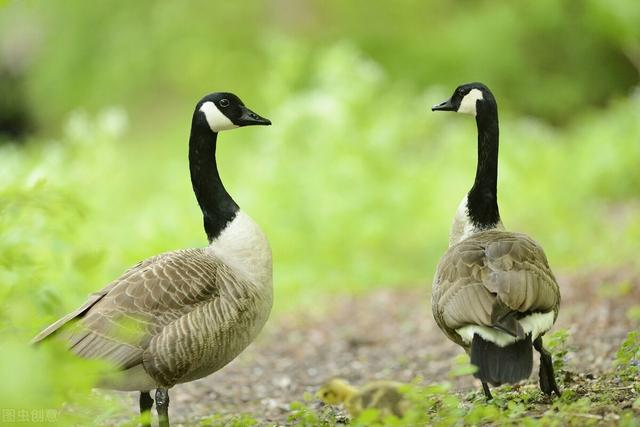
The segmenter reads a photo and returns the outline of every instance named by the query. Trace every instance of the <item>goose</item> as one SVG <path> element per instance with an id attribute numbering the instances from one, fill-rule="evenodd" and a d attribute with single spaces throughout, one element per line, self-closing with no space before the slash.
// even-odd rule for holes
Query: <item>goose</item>
<path id="1" fill-rule="evenodd" d="M 78 308 L 47 327 L 31 340 L 33 344 L 57 336 L 67 341 L 70 351 L 83 358 L 102 359 L 111 363 L 120 372 L 104 375 L 97 387 L 140 392 L 140 415 L 150 412 L 154 401 L 149 391 L 155 389 L 155 402 L 160 426 L 169 426 L 169 389 L 174 385 L 202 378 L 220 369 L 232 360 L 251 343 L 265 324 L 272 308 L 272 261 L 269 243 L 258 225 L 242 211 L 226 190 L 219 175 L 216 159 L 217 136 L 219 132 L 246 126 L 272 124 L 249 109 L 233 93 L 219 92 L 204 96 L 197 104 L 193 113 L 189 143 L 189 164 L 192 186 L 204 219 L 204 228 L 209 244 L 204 248 L 185 249 L 159 254 L 138 263 L 98 292 L 92 294 Z"/>
<path id="2" fill-rule="evenodd" d="M 374 408 L 379 410 L 381 416 L 393 415 L 399 418 L 403 417 L 409 407 L 409 403 L 399 389 L 405 384 L 397 382 L 384 380 L 374 381 L 366 384 L 360 388 L 356 388 L 343 378 L 333 378 L 321 386 L 316 395 L 323 403 L 333 405 L 343 404 L 352 418 L 357 418 L 363 410 L 370 408 Z"/>
<path id="3" fill-rule="evenodd" d="M 432 287 L 432 311 L 437 324 L 449 339 L 461 346 L 470 354 L 471 363 L 478 368 L 475 377 L 481 380 L 484 393 L 488 400 L 493 399 L 488 384 L 496 386 L 506 383 L 515 383 L 529 377 L 532 370 L 533 357 L 532 346 L 540 353 L 539 385 L 542 391 L 550 397 L 552 393 L 561 396 L 555 380 L 551 354 L 544 348 L 542 337 L 554 324 L 558 314 L 560 302 L 560 290 L 541 245 L 525 234 L 505 231 L 500 216 L 497 201 L 497 176 L 499 131 L 497 104 L 492 92 L 483 83 L 469 83 L 457 87 L 450 99 L 432 107 L 432 111 L 452 111 L 475 116 L 478 134 L 478 158 L 474 184 L 457 209 L 451 229 L 448 249 L 439 262 Z"/>

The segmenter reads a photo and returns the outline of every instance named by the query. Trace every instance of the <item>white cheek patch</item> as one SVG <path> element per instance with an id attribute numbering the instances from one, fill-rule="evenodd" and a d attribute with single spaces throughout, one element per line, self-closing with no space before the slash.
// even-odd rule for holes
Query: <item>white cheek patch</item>
<path id="1" fill-rule="evenodd" d="M 463 98 L 457 111 L 459 113 L 469 114 L 475 116 L 477 115 L 476 106 L 476 102 L 479 100 L 483 100 L 483 96 L 482 92 L 478 89 L 474 88 L 468 93 Z"/>
<path id="2" fill-rule="evenodd" d="M 219 132 L 223 130 L 227 130 L 236 128 L 239 126 L 234 124 L 231 120 L 222 113 L 213 102 L 207 101 L 200 106 L 200 111 L 204 113 L 208 124 L 213 132 Z"/>

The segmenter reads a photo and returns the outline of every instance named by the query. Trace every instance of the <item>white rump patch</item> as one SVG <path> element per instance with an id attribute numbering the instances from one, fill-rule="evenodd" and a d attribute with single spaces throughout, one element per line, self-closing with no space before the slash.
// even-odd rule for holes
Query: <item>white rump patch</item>
<path id="1" fill-rule="evenodd" d="M 222 113 L 213 102 L 207 101 L 200 106 L 200 111 L 204 113 L 208 124 L 213 132 L 219 132 L 223 130 L 227 130 L 237 128 L 239 125 L 234 124 L 231 120 Z"/>
<path id="2" fill-rule="evenodd" d="M 466 344 L 471 344 L 474 334 L 478 334 L 484 339 L 493 343 L 501 347 L 509 346 L 518 340 L 514 337 L 502 331 L 485 326 L 475 325 L 468 325 L 456 330 Z M 532 341 L 551 328 L 554 322 L 554 311 L 545 313 L 534 313 L 519 320 L 525 334 L 532 333 Z"/>
<path id="3" fill-rule="evenodd" d="M 476 102 L 479 100 L 483 100 L 483 96 L 482 92 L 478 89 L 474 88 L 465 95 L 461 101 L 460 105 L 457 111 L 459 113 L 469 114 L 475 116 L 477 115 L 476 106 Z"/>

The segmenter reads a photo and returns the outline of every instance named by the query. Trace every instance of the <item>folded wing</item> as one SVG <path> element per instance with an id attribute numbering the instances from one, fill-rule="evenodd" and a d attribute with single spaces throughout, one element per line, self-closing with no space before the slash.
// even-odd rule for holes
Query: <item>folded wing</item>
<path id="1" fill-rule="evenodd" d="M 201 249 L 187 249 L 158 255 L 141 262 L 99 292 L 90 295 L 86 302 L 77 309 L 46 328 L 32 340 L 37 343 L 58 332 L 66 338 L 72 351 L 82 357 L 104 359 L 121 369 L 127 369 L 142 362 L 144 352 L 153 336 L 157 334 L 167 325 L 202 305 L 218 298 L 220 293 L 220 284 L 229 273 L 226 266 Z"/>
<path id="2" fill-rule="evenodd" d="M 467 346 L 455 331 L 467 325 L 477 325 L 499 329 L 518 337 L 522 332 L 517 320 L 526 314 L 554 312 L 556 317 L 560 300 L 559 288 L 542 249 L 535 241 L 523 234 L 496 230 L 491 230 L 478 233 L 449 248 L 439 263 L 433 286 L 432 304 L 434 315 L 439 326 L 457 343 Z"/>

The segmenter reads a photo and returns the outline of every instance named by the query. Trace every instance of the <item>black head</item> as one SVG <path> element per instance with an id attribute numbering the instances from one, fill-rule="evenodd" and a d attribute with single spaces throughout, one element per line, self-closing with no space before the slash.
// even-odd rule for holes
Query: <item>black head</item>
<path id="1" fill-rule="evenodd" d="M 476 116 L 479 110 L 478 106 L 479 102 L 483 105 L 496 105 L 496 101 L 488 87 L 481 83 L 475 82 L 461 85 L 457 87 L 450 99 L 443 102 L 432 107 L 432 111 L 452 111 Z"/>
<path id="2" fill-rule="evenodd" d="M 202 115 L 212 131 L 216 133 L 225 130 L 233 129 L 239 127 L 257 125 L 271 125 L 271 121 L 258 115 L 246 107 L 242 101 L 234 94 L 226 92 L 217 92 L 205 96 L 197 103 L 195 114 Z"/>

